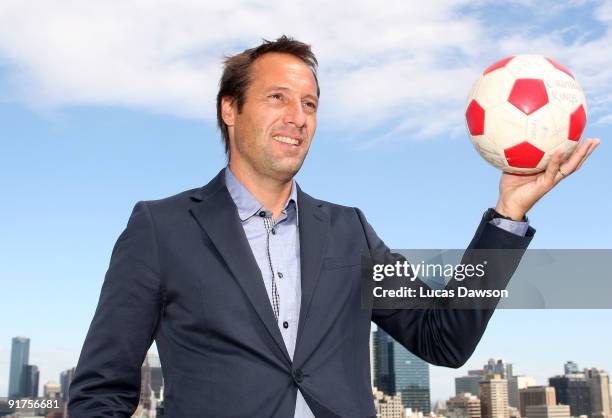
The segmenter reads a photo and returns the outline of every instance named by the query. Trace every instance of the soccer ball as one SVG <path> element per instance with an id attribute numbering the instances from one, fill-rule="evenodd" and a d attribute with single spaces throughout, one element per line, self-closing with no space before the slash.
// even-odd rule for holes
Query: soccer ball
<path id="1" fill-rule="evenodd" d="M 552 59 L 538 55 L 517 55 L 500 60 L 486 69 L 474 85 L 467 99 L 465 113 L 469 135 L 474 146 L 483 158 L 496 167 L 506 172 L 518 174 L 532 174 L 544 171 L 554 152 L 560 148 L 564 150 L 562 160 L 567 158 L 577 145 L 587 121 L 587 109 L 585 97 L 581 87 L 569 70 Z"/>

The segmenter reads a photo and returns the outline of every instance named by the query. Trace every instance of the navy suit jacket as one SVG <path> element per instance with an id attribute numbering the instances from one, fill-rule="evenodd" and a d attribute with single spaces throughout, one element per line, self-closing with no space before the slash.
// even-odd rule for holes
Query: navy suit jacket
<path id="1" fill-rule="evenodd" d="M 361 307 L 360 259 L 363 251 L 390 251 L 367 222 L 360 210 L 317 200 L 298 189 L 302 300 L 294 360 L 290 361 L 260 274 L 221 172 L 208 185 L 161 200 L 137 202 L 126 228 L 116 242 L 97 306 L 70 388 L 69 414 L 73 418 L 100 417 L 129 417 L 139 403 L 141 366 L 152 341 L 156 341 L 164 377 L 165 416 L 170 417 L 293 417 L 298 387 L 317 417 L 375 417 L 370 376 L 369 341 L 371 320 L 420 358 L 438 366 L 459 367 L 469 358 L 482 335 L 493 310 L 374 310 Z M 535 232 L 531 227 L 524 238 L 489 224 L 483 217 L 469 248 L 525 249 Z M 509 279 L 523 252 L 510 252 L 507 269 L 497 272 L 502 281 Z"/>

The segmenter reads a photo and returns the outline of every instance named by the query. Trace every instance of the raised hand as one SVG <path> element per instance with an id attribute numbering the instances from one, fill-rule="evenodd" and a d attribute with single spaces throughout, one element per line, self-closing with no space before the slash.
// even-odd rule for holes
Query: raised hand
<path id="1" fill-rule="evenodd" d="M 499 197 L 496 207 L 496 211 L 515 220 L 522 220 L 527 211 L 543 196 L 561 181 L 578 170 L 598 145 L 601 141 L 597 138 L 590 138 L 581 142 L 564 162 L 561 161 L 563 150 L 558 150 L 552 157 L 544 172 L 531 175 L 517 175 L 504 172 L 501 177 L 499 187 Z"/>

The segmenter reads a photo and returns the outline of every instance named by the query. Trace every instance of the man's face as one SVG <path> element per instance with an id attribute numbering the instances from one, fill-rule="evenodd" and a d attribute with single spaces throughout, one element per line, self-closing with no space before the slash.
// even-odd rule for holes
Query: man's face
<path id="1" fill-rule="evenodd" d="M 301 60 L 293 55 L 280 53 L 267 53 L 257 59 L 251 66 L 251 82 L 246 92 L 242 111 L 238 113 L 236 103 L 224 100 L 223 111 L 230 138 L 230 163 L 233 170 L 241 171 L 246 175 L 259 175 L 283 181 L 291 179 L 300 168 L 306 156 L 316 128 L 316 112 L 318 105 L 316 80 L 310 68 Z"/>

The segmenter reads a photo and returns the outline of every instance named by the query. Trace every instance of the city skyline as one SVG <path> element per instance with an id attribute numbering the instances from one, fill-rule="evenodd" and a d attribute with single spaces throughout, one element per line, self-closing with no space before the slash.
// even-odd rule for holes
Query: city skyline
<path id="1" fill-rule="evenodd" d="M 489 358 L 478 367 L 474 367 L 470 366 L 471 360 L 465 365 L 458 369 L 452 369 L 456 374 L 452 380 L 448 385 L 452 386 L 453 392 L 447 395 L 436 398 L 430 397 L 430 406 L 433 410 L 434 405 L 440 401 L 444 402 L 452 397 L 465 392 L 456 390 L 457 379 L 469 374 L 476 370 L 482 370 L 484 374 L 479 378 L 479 383 L 483 380 L 488 373 L 499 373 L 501 378 L 509 370 L 510 376 L 523 376 L 532 377 L 531 373 L 523 371 L 520 365 L 511 362 L 507 362 L 504 358 L 494 356 Z M 547 376 L 543 382 L 536 379 L 535 383 L 528 386 L 549 386 L 549 379 L 556 378 L 572 373 L 582 374 L 588 370 L 593 370 L 593 373 L 600 371 L 605 372 L 607 377 L 607 369 L 600 366 L 591 364 L 586 367 L 576 369 L 581 363 L 573 359 L 568 359 L 561 364 L 557 365 L 558 372 Z M 156 397 L 160 396 L 159 390 L 161 383 L 161 375 L 151 374 L 150 370 L 146 375 L 147 366 L 160 368 L 161 364 L 159 358 L 155 350 L 149 350 L 143 362 L 143 381 L 153 382 L 153 387 L 156 388 Z M 379 338 L 383 341 L 389 341 L 394 350 L 399 350 L 406 353 L 400 354 L 402 361 L 408 359 L 419 361 L 425 365 L 425 370 L 437 367 L 428 364 L 417 358 L 400 345 L 383 331 L 381 332 L 382 337 L 377 337 L 378 330 L 374 330 L 372 334 L 373 343 L 370 350 L 376 350 L 377 344 L 374 339 Z M 66 377 L 67 374 L 73 373 L 76 363 L 72 366 L 65 366 L 58 375 L 57 379 L 40 380 L 38 385 L 39 389 L 39 395 L 44 394 L 44 387 L 49 383 L 60 384 L 63 390 L 66 381 L 70 381 L 72 377 Z M 442 393 L 439 389 L 432 385 L 428 375 L 429 392 Z M 386 392 L 376 385 L 376 378 L 374 377 L 373 387 L 379 389 L 382 393 Z M 20 336 L 12 338 L 26 339 L 29 347 L 30 338 L 26 337 Z M 373 353 L 372 358 L 377 365 L 380 360 Z M 504 365 L 503 373 L 499 368 L 494 368 L 500 364 Z M 371 370 L 374 371 L 376 366 L 372 363 Z M 0 398 L 2 398 L 2 388 L 0 385 Z M 412 381 L 416 378 L 412 376 L 407 378 Z M 44 366 L 40 366 L 38 370 L 45 370 Z M 520 374 L 515 373 L 516 370 L 521 370 Z M 145 393 L 143 388 L 141 395 Z M 62 396 L 67 396 L 64 392 Z M 505 368 L 509 365 L 509 369 Z"/>
<path id="2" fill-rule="evenodd" d="M 460 390 L 460 379 L 455 379 L 456 395 L 434 403 L 431 416 L 443 418 L 567 418 L 582 415 L 592 418 L 610 418 L 612 398 L 608 372 L 596 367 L 580 369 L 576 361 L 566 361 L 563 366 L 565 374 L 549 377 L 549 385 L 536 385 L 534 380 L 524 375 L 518 376 L 513 373 L 514 365 L 499 358 L 490 358 L 479 370 L 469 370 L 469 376 L 480 376 L 476 396 L 473 390 Z M 428 416 L 430 405 L 423 406 L 419 393 L 429 389 L 426 377 L 428 366 L 424 361 L 421 366 L 418 360 L 398 344 L 383 331 L 375 331 L 372 335 L 375 361 L 373 374 L 376 385 L 372 386 L 374 401 L 377 412 L 381 418 L 422 418 Z M 160 358 L 150 351 L 145 357 L 141 369 L 141 387 L 140 400 L 134 416 L 145 418 L 162 418 L 164 409 L 163 386 Z M 68 385 L 74 372 L 73 368 L 61 373 L 60 384 L 50 382 L 44 385 L 43 396 L 36 400 L 42 408 L 25 407 L 29 412 L 52 413 L 52 417 L 67 417 L 66 402 Z M 517 400 L 512 401 L 510 393 L 518 377 L 528 378 L 523 386 L 519 383 Z M 10 412 L 14 401 L 0 397 L 0 412 Z M 27 337 L 19 337 L 12 339 L 19 348 L 26 346 Z M 26 351 L 14 350 L 17 361 L 28 356 Z"/>

